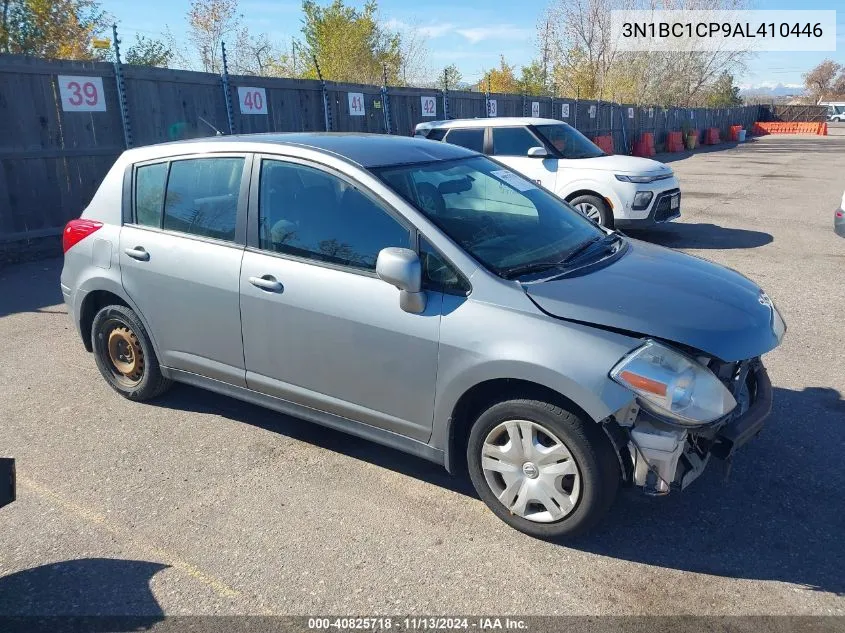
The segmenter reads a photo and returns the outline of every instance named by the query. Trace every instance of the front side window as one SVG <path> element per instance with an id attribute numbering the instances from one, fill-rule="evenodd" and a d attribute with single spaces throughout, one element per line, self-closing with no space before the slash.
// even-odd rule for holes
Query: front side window
<path id="1" fill-rule="evenodd" d="M 333 175 L 305 165 L 274 160 L 264 160 L 261 167 L 259 191 L 259 247 L 263 249 L 367 270 L 375 270 L 378 253 L 384 248 L 393 246 L 408 248 L 410 241 L 410 232 L 368 196 L 349 183 Z"/>
<path id="2" fill-rule="evenodd" d="M 560 152 L 563 158 L 574 159 L 593 158 L 606 155 L 603 151 L 585 136 L 571 126 L 564 124 L 536 125 L 535 130 Z"/>
<path id="3" fill-rule="evenodd" d="M 171 163 L 165 199 L 163 229 L 229 241 L 234 241 L 239 194 L 245 158 L 221 158 L 176 160 Z"/>
<path id="4" fill-rule="evenodd" d="M 444 140 L 451 144 L 458 145 L 480 153 L 483 152 L 484 138 L 484 128 L 475 128 L 471 129 L 453 129 L 449 130 Z"/>
<path id="5" fill-rule="evenodd" d="M 492 127 L 493 155 L 508 156 L 527 156 L 530 148 L 537 147 L 542 147 L 542 143 L 525 127 Z"/>
<path id="6" fill-rule="evenodd" d="M 140 225 L 161 228 L 161 222 L 168 167 L 168 163 L 161 163 L 146 165 L 138 167 L 135 173 L 135 223 Z"/>
<path id="7" fill-rule="evenodd" d="M 605 235 L 600 229 L 564 202 L 543 190 L 530 181 L 485 157 L 477 157 L 385 168 L 374 170 L 385 183 L 424 213 L 451 238 L 494 273 L 507 277 L 528 265 L 560 262 L 589 242 Z"/>

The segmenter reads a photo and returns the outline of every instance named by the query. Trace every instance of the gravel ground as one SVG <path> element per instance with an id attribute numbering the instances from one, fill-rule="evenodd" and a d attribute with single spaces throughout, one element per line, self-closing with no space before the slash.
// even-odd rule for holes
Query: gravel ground
<path id="1" fill-rule="evenodd" d="M 533 540 L 508 528 L 491 514 L 465 483 L 416 458 L 197 389 L 179 386 L 155 404 L 136 404 L 120 398 L 103 381 L 68 320 L 58 288 L 60 259 L 0 269 L 0 453 L 17 457 L 20 498 L 0 512 L 0 614 L 505 614 L 845 614 L 845 520 L 843 450 L 845 371 L 845 241 L 832 233 L 832 215 L 845 187 L 845 135 L 826 137 L 768 137 L 731 149 L 680 157 L 672 162 L 682 182 L 682 220 L 638 236 L 734 267 L 763 285 L 790 325 L 785 343 L 765 359 L 776 390 L 774 412 L 762 437 L 742 450 L 725 485 L 718 468 L 712 468 L 686 492 L 655 500 L 623 492 L 599 530 L 568 547 Z"/>

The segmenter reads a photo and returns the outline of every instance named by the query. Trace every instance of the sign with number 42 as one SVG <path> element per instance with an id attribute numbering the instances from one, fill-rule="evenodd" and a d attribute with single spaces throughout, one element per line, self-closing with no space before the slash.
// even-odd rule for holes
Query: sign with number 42
<path id="1" fill-rule="evenodd" d="M 357 116 L 365 116 L 365 109 L 363 93 L 348 93 L 348 102 L 350 115 Z"/>
<path id="2" fill-rule="evenodd" d="M 436 97 L 432 96 L 427 96 L 423 95 L 425 96 L 421 96 L 422 116 L 425 117 L 436 117 Z"/>
<path id="3" fill-rule="evenodd" d="M 106 112 L 106 107 L 102 78 L 98 77 L 72 76 L 58 76 L 59 88 L 63 112 Z"/>
<path id="4" fill-rule="evenodd" d="M 266 92 L 264 88 L 246 87 L 238 87 L 238 94 L 241 114 L 248 115 L 268 115 L 267 108 Z"/>

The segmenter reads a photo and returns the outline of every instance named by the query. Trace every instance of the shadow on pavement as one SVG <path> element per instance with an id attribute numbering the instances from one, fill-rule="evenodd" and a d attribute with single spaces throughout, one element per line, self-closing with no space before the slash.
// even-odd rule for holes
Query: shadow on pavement
<path id="1" fill-rule="evenodd" d="M 692 223 L 679 222 L 667 224 L 647 230 L 625 230 L 625 233 L 634 238 L 673 248 L 714 249 L 744 249 L 761 247 L 772 242 L 773 238 L 771 234 L 755 230 L 728 228 L 708 223 Z"/>
<path id="2" fill-rule="evenodd" d="M 62 620 L 68 616 L 73 616 L 74 630 L 85 632 L 137 630 L 149 629 L 165 616 L 149 586 L 150 581 L 157 572 L 168 567 L 164 564 L 145 561 L 97 558 L 64 561 L 25 570 L 0 578 L 0 618 L 4 630 L 17 629 L 22 626 L 31 630 L 46 630 L 51 627 L 61 628 Z M 133 616 L 131 623 L 118 616 Z"/>
<path id="3" fill-rule="evenodd" d="M 13 265 L 6 267 L 0 267 L 0 318 L 15 313 L 42 311 L 43 307 L 58 305 L 64 302 L 60 287 L 60 277 L 63 261 L 60 257 L 46 260 Z M 60 311 L 64 315 L 64 308 Z"/>
<path id="4" fill-rule="evenodd" d="M 841 503 L 845 480 L 842 457 L 845 447 L 845 404 L 838 391 L 828 388 L 810 388 L 799 392 L 776 387 L 773 412 L 760 436 L 742 449 L 734 461 L 729 481 L 723 482 L 721 463 L 714 459 L 703 476 L 683 492 L 656 499 L 644 497 L 637 490 L 623 489 L 610 513 L 594 532 L 565 546 L 584 551 L 667 568 L 737 578 L 787 582 L 845 596 L 845 578 L 839 561 L 845 560 L 845 516 Z M 472 497 L 477 497 L 467 477 L 450 476 L 442 467 L 392 449 L 226 397 L 179 385 L 155 403 L 161 406 L 220 415 L 325 448 Z"/>

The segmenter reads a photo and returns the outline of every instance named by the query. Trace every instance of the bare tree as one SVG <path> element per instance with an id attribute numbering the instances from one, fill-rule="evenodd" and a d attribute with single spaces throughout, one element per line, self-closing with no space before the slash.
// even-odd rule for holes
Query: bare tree
<path id="1" fill-rule="evenodd" d="M 816 102 L 822 100 L 825 94 L 839 91 L 840 86 L 834 87 L 835 83 L 845 84 L 845 73 L 839 77 L 837 82 L 837 73 L 845 68 L 836 62 L 830 59 L 826 59 L 814 68 L 803 75 L 804 83 L 805 87 Z M 845 88 L 844 84 L 841 88 Z"/>
<path id="2" fill-rule="evenodd" d="M 221 44 L 226 38 L 237 39 L 240 26 L 241 17 L 238 11 L 238 0 L 192 0 L 187 16 L 189 28 L 189 39 L 195 48 L 201 63 L 202 71 L 218 73 L 222 71 Z"/>

